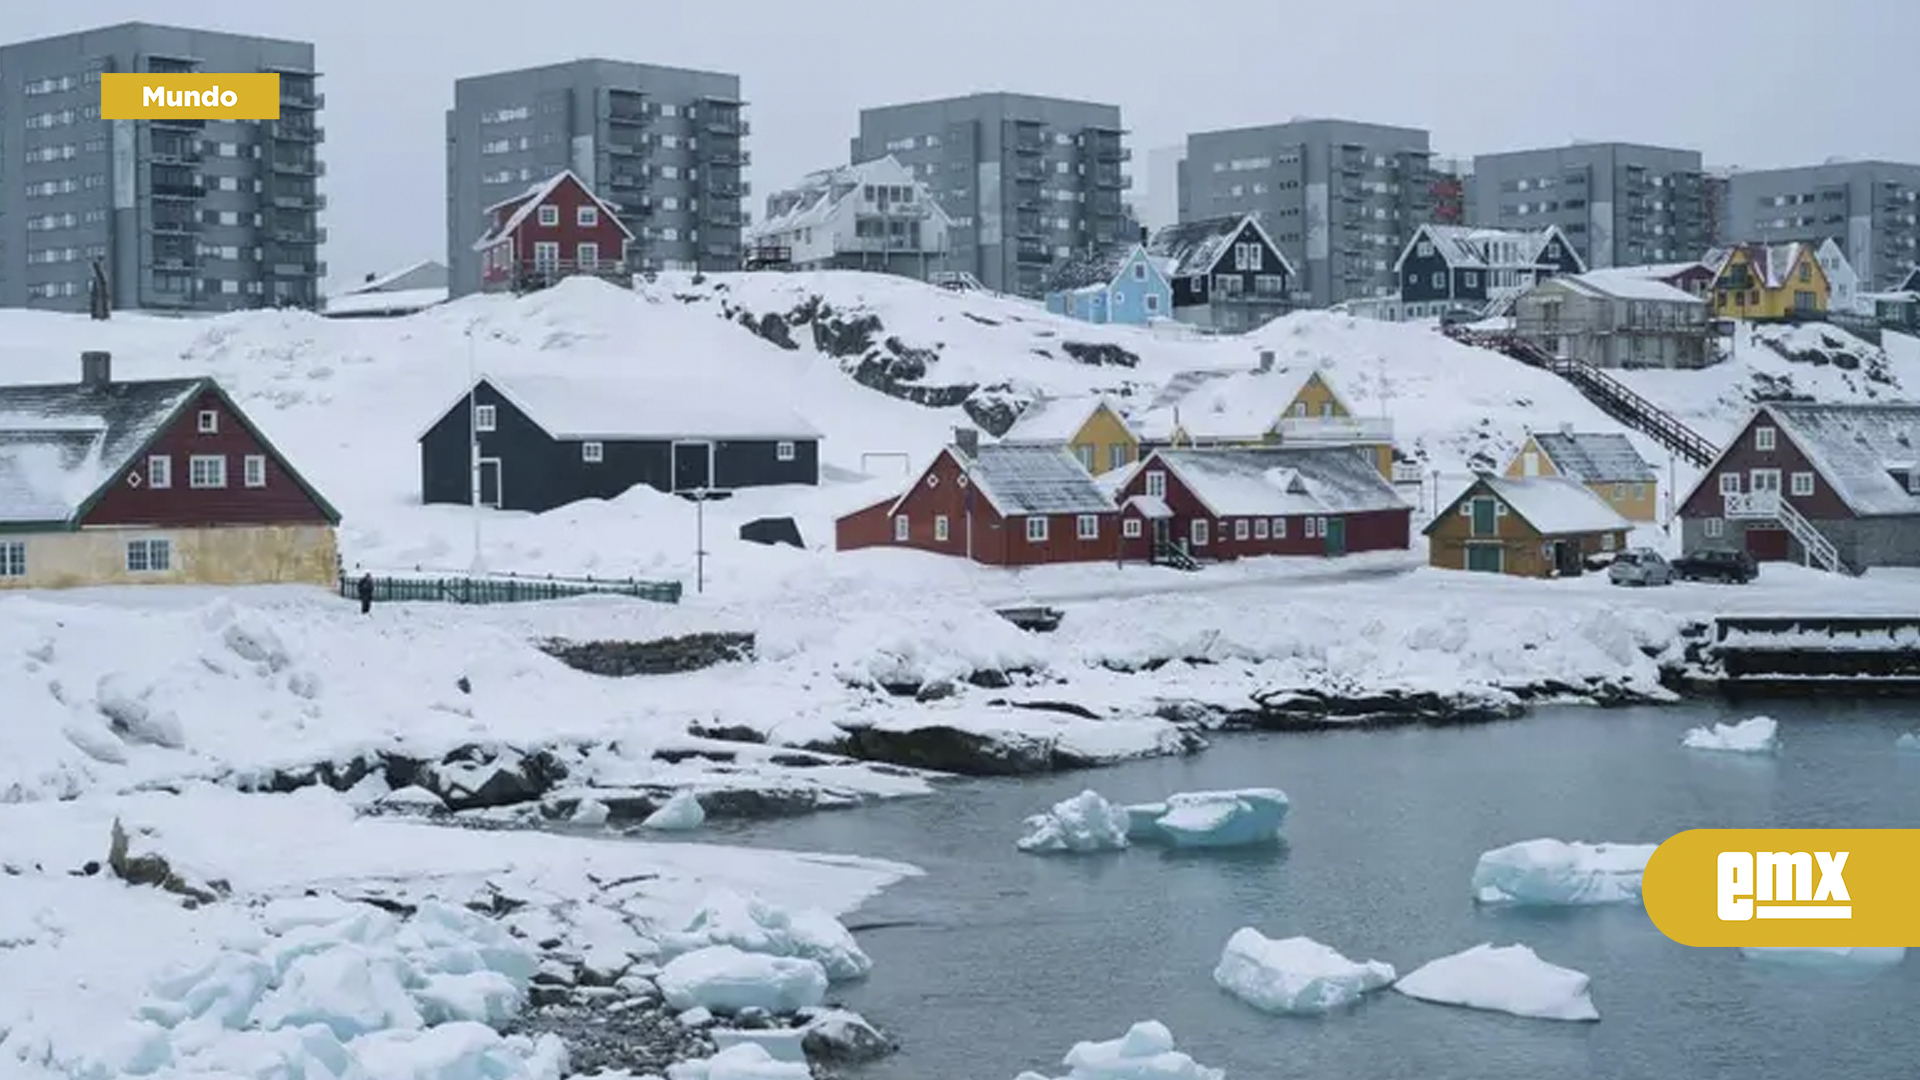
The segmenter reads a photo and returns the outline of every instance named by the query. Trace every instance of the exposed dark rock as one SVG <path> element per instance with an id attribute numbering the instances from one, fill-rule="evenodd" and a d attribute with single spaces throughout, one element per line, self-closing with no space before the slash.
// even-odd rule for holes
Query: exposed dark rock
<path id="1" fill-rule="evenodd" d="M 1010 429 L 1017 419 L 1022 404 L 1018 405 L 1007 397 L 982 389 L 967 398 L 961 405 L 971 420 L 983 431 L 997 438 Z"/>
<path id="2" fill-rule="evenodd" d="M 1085 706 L 1070 702 L 1050 701 L 1020 701 L 1004 699 L 992 699 L 987 704 L 995 706 L 1005 706 L 1022 709 L 1062 713 L 1091 720 L 1100 720 L 1101 716 Z"/>
<path id="3" fill-rule="evenodd" d="M 809 744 L 808 748 L 851 757 L 965 776 L 1007 776 L 1046 773 L 1054 770 L 1054 745 L 1051 739 L 1016 733 L 984 734 L 936 724 L 907 730 L 844 726 L 842 736 L 831 744 Z"/>
<path id="4" fill-rule="evenodd" d="M 751 659 L 756 639 L 752 633 L 714 632 L 636 642 L 620 641 L 573 642 L 562 639 L 549 639 L 536 643 L 541 650 L 575 670 L 608 677 L 620 677 L 682 673 L 701 670 L 725 663 Z"/>
<path id="5" fill-rule="evenodd" d="M 876 336 L 884 329 L 878 316 L 869 313 L 849 319 L 842 319 L 822 300 L 815 305 L 815 313 L 809 321 L 816 349 L 821 353 L 841 359 L 866 356 L 874 349 Z M 789 322 L 795 317 L 790 314 Z"/>
<path id="6" fill-rule="evenodd" d="M 472 686 L 468 677 L 463 675 L 456 682 L 456 686 L 459 691 L 464 694 L 472 694 Z"/>
<path id="7" fill-rule="evenodd" d="M 540 749 L 525 753 L 510 747 L 485 744 L 468 744 L 449 753 L 438 762 L 418 770 L 413 782 L 438 796 L 453 811 L 511 806 L 537 801 L 570 775 L 566 766 L 552 750 Z"/>
<path id="8" fill-rule="evenodd" d="M 963 311 L 962 316 L 972 321 L 985 326 L 996 327 L 1002 325 L 999 321 L 969 312 Z"/>
<path id="9" fill-rule="evenodd" d="M 157 852 L 143 851 L 136 853 L 130 850 L 130 839 L 120 819 L 116 817 L 112 823 L 107 864 L 115 876 L 132 885 L 156 887 L 186 898 L 189 905 L 211 903 L 230 895 L 231 889 L 226 881 L 216 880 L 195 883 L 176 872 L 165 857 Z"/>
<path id="10" fill-rule="evenodd" d="M 671 747 L 662 747 L 654 750 L 652 754 L 653 759 L 670 763 L 677 763 L 689 760 L 701 760 L 724 764 L 728 764 L 737 760 L 738 754 L 732 751 L 712 750 L 699 748 Z"/>
<path id="11" fill-rule="evenodd" d="M 931 408 L 948 408 L 961 405 L 976 389 L 976 384 L 960 384 L 949 386 L 927 386 L 914 384 L 892 374 L 891 363 L 880 359 L 875 355 L 861 360 L 852 373 L 854 379 L 862 385 L 893 397 Z"/>
<path id="12" fill-rule="evenodd" d="M 938 347 L 930 348 L 913 347 L 906 344 L 897 337 L 889 337 L 884 340 L 885 349 L 896 358 L 889 372 L 896 378 L 911 381 L 923 378 L 939 360 L 940 356 Z"/>
<path id="13" fill-rule="evenodd" d="M 768 738 L 764 732 L 744 725 L 707 725 L 697 721 L 689 722 L 686 730 L 691 736 L 719 741 L 755 744 L 765 744 Z"/>
<path id="14" fill-rule="evenodd" d="M 1316 689 L 1285 689 L 1252 694 L 1257 710 L 1229 714 L 1228 726 L 1265 730 L 1296 731 L 1417 724 L 1436 725 L 1471 724 L 1518 717 L 1525 709 L 1513 698 L 1471 694 L 1449 695 L 1423 691 L 1389 690 L 1343 696 Z"/>
<path id="15" fill-rule="evenodd" d="M 1218 727 L 1222 720 L 1225 711 L 1213 705 L 1191 700 L 1174 700 L 1160 702 L 1154 709 L 1153 716 L 1181 725 L 1205 728 Z"/>
<path id="16" fill-rule="evenodd" d="M 779 314 L 772 312 L 764 313 L 756 319 L 745 311 L 738 316 L 741 324 L 757 335 L 783 349 L 791 351 L 798 350 L 799 344 L 793 337 L 787 320 Z"/>
<path id="17" fill-rule="evenodd" d="M 923 702 L 931 702 L 949 698 L 958 692 L 957 688 L 951 680 L 943 679 L 936 679 L 928 682 L 920 686 L 914 695 L 917 700 Z"/>
<path id="18" fill-rule="evenodd" d="M 1061 348 L 1071 357 L 1080 363 L 1099 366 L 1115 366 L 1133 368 L 1137 366 L 1140 359 L 1138 355 L 1118 345 L 1107 343 L 1086 343 L 1071 341 L 1061 341 Z"/>
<path id="19" fill-rule="evenodd" d="M 804 1010 L 801 1015 L 803 1022 L 802 1048 L 810 1062 L 828 1066 L 847 1066 L 863 1064 L 885 1057 L 898 1049 L 898 1043 L 857 1014 L 835 1010 Z"/>

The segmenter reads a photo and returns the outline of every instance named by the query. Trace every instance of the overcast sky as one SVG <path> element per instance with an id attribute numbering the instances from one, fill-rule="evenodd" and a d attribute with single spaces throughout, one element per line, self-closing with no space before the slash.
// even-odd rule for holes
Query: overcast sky
<path id="1" fill-rule="evenodd" d="M 1136 184 L 1145 184 L 1145 150 L 1182 141 L 1185 133 L 1320 115 L 1429 128 L 1436 152 L 1452 156 L 1586 140 L 1626 140 L 1701 149 L 1710 165 L 1779 166 L 1841 156 L 1920 161 L 1920 99 L 1914 94 L 1920 6 L 1910 0 L 1751 0 L 1735 5 L 1664 0 L 1335 0 L 1217 0 L 1179 5 L 1159 0 L 694 0 L 547 0 L 541 3 L 424 3 L 417 0 L 1 0 L 0 37 L 16 41 L 133 20 L 313 41 L 324 78 L 329 242 L 325 254 L 336 283 L 425 258 L 444 258 L 444 115 L 455 77 L 593 56 L 739 73 L 749 105 L 755 198 L 809 170 L 843 162 L 860 107 L 994 89 L 1117 103 L 1134 135 Z"/>

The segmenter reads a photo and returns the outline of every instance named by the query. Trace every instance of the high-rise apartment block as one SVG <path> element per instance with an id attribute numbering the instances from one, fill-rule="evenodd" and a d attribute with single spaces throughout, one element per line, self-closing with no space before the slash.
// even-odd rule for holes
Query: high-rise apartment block
<path id="1" fill-rule="evenodd" d="M 0 306 L 85 311 L 96 260 L 104 272 L 113 307 L 207 313 L 266 306 L 317 307 L 322 276 L 319 179 L 323 174 L 314 48 L 306 43 L 137 23 L 131 23 L 0 47 Z M 281 105 L 278 121 L 106 120 L 100 118 L 100 75 L 107 73 L 279 73 Z"/>
<path id="2" fill-rule="evenodd" d="M 1470 223 L 1478 226 L 1530 230 L 1557 225 L 1592 269 L 1697 260 L 1716 240 L 1709 186 L 1699 151 L 1619 143 L 1576 143 L 1568 146 L 1479 155 L 1474 158 Z"/>
<path id="3" fill-rule="evenodd" d="M 1190 134 L 1187 139 L 1186 158 L 1180 173 L 1180 213 L 1182 222 L 1253 212 L 1302 275 L 1292 298 L 1297 305 L 1324 306 L 1352 299 L 1394 295 L 1398 284 L 1393 265 L 1413 232 L 1431 217 L 1435 199 L 1429 134 L 1423 130 L 1328 119 L 1308 119 L 1273 125 Z"/>
<path id="4" fill-rule="evenodd" d="M 488 227 L 485 210 L 569 169 L 618 212 L 636 238 L 629 253 L 633 270 L 737 270 L 742 266 L 742 199 L 750 192 L 742 171 L 750 160 L 744 144 L 749 131 L 737 75 L 599 59 L 587 59 L 456 80 L 453 108 L 447 112 L 447 240 L 452 296 L 479 288 L 479 262 L 472 245 Z"/>
<path id="5" fill-rule="evenodd" d="M 1730 172 L 1726 178 L 1724 241 L 1728 243 L 1805 241 L 1817 245 L 1827 237 L 1837 241 L 1866 291 L 1892 288 L 1900 284 L 1920 260 L 1920 165 L 1873 161 L 1839 161 L 1793 168 Z"/>
<path id="6" fill-rule="evenodd" d="M 988 289 L 1038 297 L 1048 268 L 1062 259 L 1138 238 L 1138 228 L 1130 221 L 1123 195 L 1132 185 L 1121 165 L 1130 159 L 1118 106 L 1006 93 L 983 93 L 964 97 L 863 109 L 849 157 L 854 163 L 891 155 L 925 183 L 952 220 L 950 268 L 975 275 Z"/>

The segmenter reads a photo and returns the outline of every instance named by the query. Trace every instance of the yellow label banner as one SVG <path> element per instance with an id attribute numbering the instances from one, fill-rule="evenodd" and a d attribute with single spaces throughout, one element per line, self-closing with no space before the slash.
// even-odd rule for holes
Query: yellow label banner
<path id="1" fill-rule="evenodd" d="M 1707 947 L 1920 947 L 1920 829 L 1699 829 L 1680 833 L 1659 846 L 1649 860 L 1642 880 L 1642 898 L 1649 916 L 1661 932 L 1683 945 Z"/>
<path id="2" fill-rule="evenodd" d="M 278 73 L 253 73 L 212 74 L 102 73 L 100 116 L 105 119 L 166 119 L 278 120 L 280 116 L 280 77 Z"/>

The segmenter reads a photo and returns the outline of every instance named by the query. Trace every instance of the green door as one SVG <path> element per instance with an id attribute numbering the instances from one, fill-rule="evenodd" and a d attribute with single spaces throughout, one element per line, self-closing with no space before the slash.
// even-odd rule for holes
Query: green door
<path id="1" fill-rule="evenodd" d="M 1472 531 L 1474 536 L 1497 536 L 1496 502 L 1491 498 L 1478 498 L 1472 501 Z"/>
<path id="2" fill-rule="evenodd" d="M 1346 549 L 1345 540 L 1345 526 L 1344 519 L 1339 517 L 1330 517 L 1326 519 L 1325 540 L 1325 553 L 1329 556 L 1339 556 L 1344 554 Z"/>
<path id="3" fill-rule="evenodd" d="M 1485 544 L 1469 544 L 1466 549 L 1466 569 L 1470 571 L 1500 573 L 1503 569 L 1503 550 L 1500 546 Z"/>

